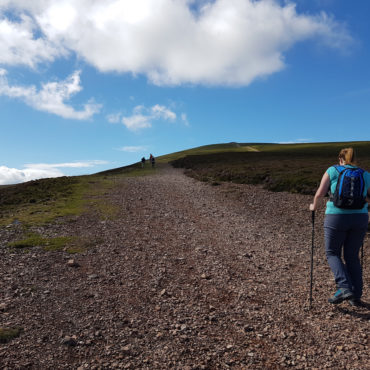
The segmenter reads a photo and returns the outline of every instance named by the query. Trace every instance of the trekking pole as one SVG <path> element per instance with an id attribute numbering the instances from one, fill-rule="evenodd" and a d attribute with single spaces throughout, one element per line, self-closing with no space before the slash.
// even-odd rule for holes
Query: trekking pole
<path id="1" fill-rule="evenodd" d="M 313 264 L 314 246 L 314 229 L 315 215 L 315 211 L 313 211 L 311 212 L 312 220 L 312 237 L 311 256 L 311 260 L 310 279 L 310 288 L 309 305 L 309 309 L 311 309 L 312 305 L 312 299 L 313 281 Z"/>

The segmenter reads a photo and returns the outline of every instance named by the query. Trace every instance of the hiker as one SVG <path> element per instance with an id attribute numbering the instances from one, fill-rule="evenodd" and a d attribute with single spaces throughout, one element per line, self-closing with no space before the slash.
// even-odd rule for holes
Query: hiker
<path id="1" fill-rule="evenodd" d="M 356 166 L 356 160 L 353 148 L 345 148 L 340 151 L 339 156 L 339 165 L 329 167 L 323 176 L 319 187 L 314 197 L 313 203 L 308 208 L 314 212 L 317 208 L 319 199 L 322 198 L 330 191 L 330 197 L 326 205 L 324 225 L 325 244 L 326 258 L 333 273 L 338 290 L 333 296 L 328 299 L 329 303 L 336 304 L 340 303 L 347 299 L 352 306 L 362 306 L 361 298 L 363 285 L 361 264 L 359 258 L 359 252 L 368 228 L 368 205 L 366 201 L 366 196 L 370 197 L 370 173 L 361 169 Z M 350 181 L 357 181 L 361 182 L 362 186 L 360 193 L 356 200 L 360 199 L 359 206 L 355 209 L 348 208 L 354 206 L 349 203 L 344 205 L 344 195 L 339 202 L 337 194 L 348 186 L 343 181 L 346 172 L 351 174 L 353 170 L 357 169 L 358 179 L 350 178 Z M 336 191 L 336 186 L 338 182 L 342 185 Z M 344 262 L 341 259 L 342 249 Z M 354 183 L 350 182 L 353 190 Z"/>
<path id="2" fill-rule="evenodd" d="M 146 157 L 142 157 L 141 162 L 142 168 L 144 168 L 146 159 L 144 158 Z"/>
<path id="3" fill-rule="evenodd" d="M 150 156 L 150 161 L 153 168 L 155 167 L 155 159 L 153 155 L 151 153 Z"/>

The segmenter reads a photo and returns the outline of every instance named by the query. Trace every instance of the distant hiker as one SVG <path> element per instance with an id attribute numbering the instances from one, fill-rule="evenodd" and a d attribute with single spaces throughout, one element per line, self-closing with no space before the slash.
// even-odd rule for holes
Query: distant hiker
<path id="1" fill-rule="evenodd" d="M 141 162 L 142 168 L 144 168 L 146 159 L 144 158 L 146 157 L 142 157 Z"/>
<path id="2" fill-rule="evenodd" d="M 151 153 L 150 156 L 150 161 L 153 168 L 155 167 L 155 159 L 153 155 Z"/>
<path id="3" fill-rule="evenodd" d="M 362 269 L 359 257 L 359 252 L 368 227 L 368 205 L 366 201 L 366 196 L 370 197 L 370 173 L 356 166 L 355 155 L 353 148 L 346 148 L 339 151 L 339 165 L 330 166 L 324 174 L 313 201 L 309 208 L 313 213 L 317 208 L 319 199 L 324 197 L 330 190 L 330 198 L 326 205 L 324 228 L 326 257 L 333 273 L 338 290 L 328 301 L 333 304 L 338 304 L 347 299 L 352 306 L 362 306 L 361 298 L 363 286 Z M 341 258 L 342 248 L 344 263 Z"/>

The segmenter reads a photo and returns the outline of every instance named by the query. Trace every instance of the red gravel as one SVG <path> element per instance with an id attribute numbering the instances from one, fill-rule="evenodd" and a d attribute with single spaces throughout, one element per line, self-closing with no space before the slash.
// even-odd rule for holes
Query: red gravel
<path id="1" fill-rule="evenodd" d="M 336 306 L 328 305 L 327 299 L 336 289 L 324 256 L 322 236 L 323 208 L 317 214 L 313 307 L 308 311 L 310 251 L 311 247 L 311 217 L 308 207 L 312 197 L 285 193 L 272 193 L 255 186 L 228 184 L 210 186 L 184 176 L 181 171 L 166 167 L 153 176 L 118 179 L 115 189 L 103 196 L 105 201 L 120 206 L 119 218 L 104 220 L 93 211 L 68 223 L 59 223 L 36 230 L 48 236 L 59 235 L 87 236 L 98 244 L 84 253 L 72 256 L 64 252 L 46 252 L 36 246 L 29 251 L 11 251 L 5 247 L 8 241 L 20 238 L 20 225 L 0 229 L 0 301 L 1 327 L 23 327 L 23 333 L 8 343 L 0 345 L 0 364 L 3 369 L 27 368 L 44 369 L 162 368 L 195 369 L 234 368 L 267 369 L 293 368 L 370 369 L 368 347 L 370 304 L 363 308 L 352 308 L 346 303 Z M 365 246 L 364 302 L 370 302 L 370 263 L 368 241 Z M 72 257 L 79 266 L 71 266 L 67 263 Z"/>

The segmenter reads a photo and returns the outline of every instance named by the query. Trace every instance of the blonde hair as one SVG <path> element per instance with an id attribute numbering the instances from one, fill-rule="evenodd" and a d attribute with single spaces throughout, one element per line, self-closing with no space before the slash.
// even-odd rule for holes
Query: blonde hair
<path id="1" fill-rule="evenodd" d="M 356 157 L 354 149 L 351 147 L 349 148 L 345 148 L 340 151 L 338 158 L 343 160 L 347 165 L 352 165 L 356 164 Z"/>

